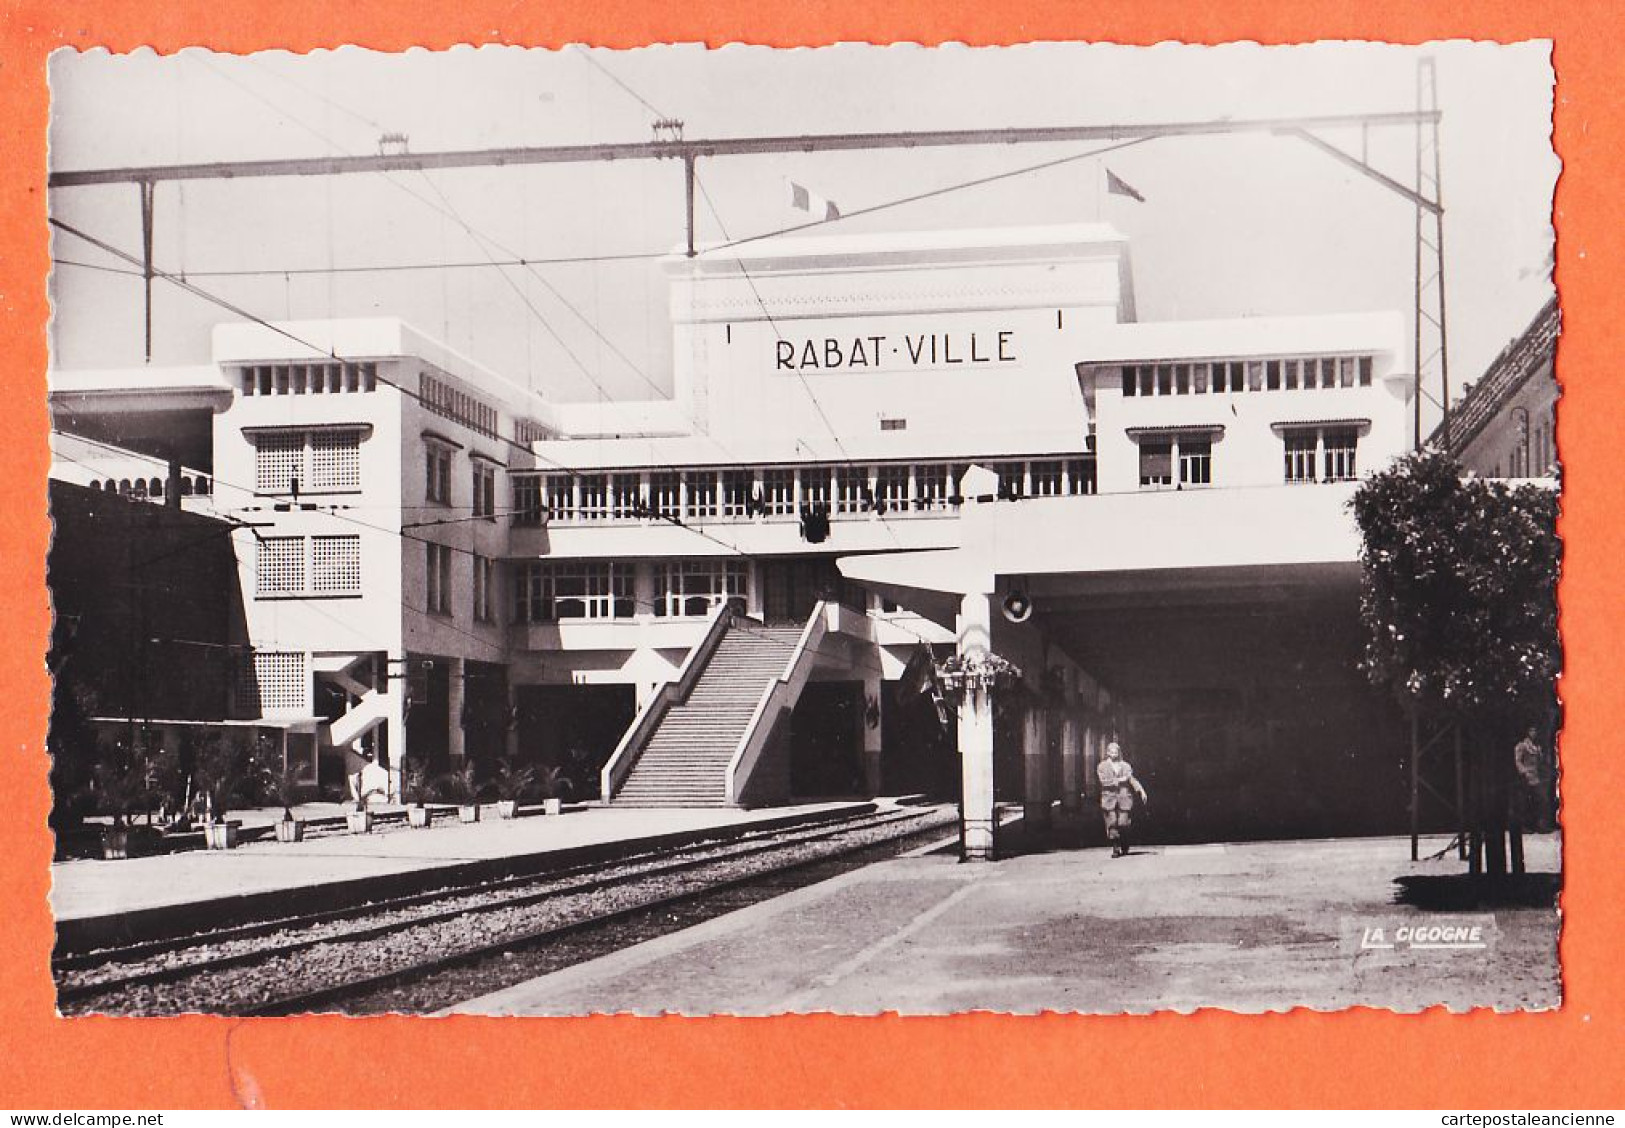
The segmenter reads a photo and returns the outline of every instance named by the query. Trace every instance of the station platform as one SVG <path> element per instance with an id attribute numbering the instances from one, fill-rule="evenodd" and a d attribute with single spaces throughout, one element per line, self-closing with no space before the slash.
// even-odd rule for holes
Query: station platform
<path id="1" fill-rule="evenodd" d="M 879 1013 L 1038 1012 L 1133 1013 L 1213 1007 L 1242 1012 L 1370 1006 L 1409 1012 L 1440 1004 L 1450 1008 L 1545 1009 L 1560 1004 L 1557 895 L 1560 843 L 1551 835 L 1526 838 L 1529 875 L 1505 881 L 1493 897 L 1467 885 L 1456 855 L 1412 864 L 1407 838 L 1270 842 L 1201 846 L 1142 846 L 1120 860 L 1102 848 L 1055 849 L 976 865 L 958 864 L 951 846 L 890 860 L 451 1008 L 449 1012 L 489 1015 Z M 1417 943 L 1401 928 L 1469 928 L 1481 938 L 1453 947 Z M 1424 858 L 1449 842 L 1426 839 Z"/>
<path id="2" fill-rule="evenodd" d="M 385 895 L 406 883 L 430 889 L 438 877 L 458 881 L 471 870 L 517 862 L 544 867 L 551 856 L 568 865 L 576 858 L 611 857 L 666 843 L 770 825 L 813 821 L 873 807 L 868 801 L 844 801 L 759 809 L 579 807 L 554 816 L 526 813 L 512 820 L 497 819 L 494 808 L 485 808 L 480 823 L 461 825 L 453 814 L 437 817 L 429 830 L 399 827 L 364 835 L 334 834 L 287 845 L 271 839 L 249 842 L 228 851 L 196 851 L 112 861 L 81 859 L 53 863 L 51 901 L 60 936 L 77 945 L 133 938 L 164 923 L 174 927 L 190 915 L 214 922 L 229 914 L 229 907 L 286 896 L 287 911 L 300 911 L 324 895 L 362 881 Z M 254 825 L 261 812 L 242 812 L 244 825 Z"/>

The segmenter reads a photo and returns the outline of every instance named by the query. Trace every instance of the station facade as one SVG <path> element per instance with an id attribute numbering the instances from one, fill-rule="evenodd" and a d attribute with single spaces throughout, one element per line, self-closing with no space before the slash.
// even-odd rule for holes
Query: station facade
<path id="1" fill-rule="evenodd" d="M 233 710 L 310 734 L 312 776 L 368 755 L 381 788 L 397 789 L 403 763 L 438 772 L 507 755 L 564 767 L 581 793 L 623 803 L 763 803 L 834 794 L 963 789 L 973 854 L 990 834 L 994 798 L 1020 800 L 1038 823 L 1055 803 L 1082 804 L 1106 739 L 1120 738 L 1176 835 L 1345 833 L 1392 828 L 1402 817 L 1398 713 L 1358 676 L 1358 539 L 1346 504 L 1361 478 L 1406 450 L 1411 376 L 1399 369 L 1404 324 L 1394 313 L 1138 323 L 1127 241 L 1102 225 L 767 240 L 668 261 L 673 339 L 672 395 L 644 402 L 554 403 L 513 385 L 393 320 L 219 326 L 211 365 L 195 369 L 52 373 L 52 407 L 58 430 L 153 461 L 162 474 L 126 470 L 108 449 L 53 471 L 105 490 L 143 479 L 149 501 L 208 511 L 235 523 L 244 652 Z M 973 664 L 992 650 L 1022 673 L 966 698 L 944 726 L 924 671 L 956 653 Z"/>

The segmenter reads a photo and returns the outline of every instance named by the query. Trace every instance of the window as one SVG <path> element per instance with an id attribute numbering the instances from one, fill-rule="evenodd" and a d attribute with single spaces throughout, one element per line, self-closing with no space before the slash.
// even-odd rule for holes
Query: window
<path id="1" fill-rule="evenodd" d="M 1032 496 L 1037 497 L 1059 496 L 1062 492 L 1062 463 L 1058 461 L 1035 461 L 1030 464 L 1030 480 Z"/>
<path id="2" fill-rule="evenodd" d="M 450 447 L 429 440 L 425 444 L 425 496 L 427 501 L 448 506 L 451 500 L 451 472 L 452 452 Z"/>
<path id="3" fill-rule="evenodd" d="M 676 471 L 661 471 L 650 474 L 649 483 L 649 504 L 652 515 L 663 518 L 678 519 L 682 516 L 681 501 L 681 477 Z"/>
<path id="4" fill-rule="evenodd" d="M 686 515 L 691 518 L 703 519 L 714 518 L 717 514 L 717 475 L 711 471 L 687 471 L 683 477 L 686 494 Z"/>
<path id="5" fill-rule="evenodd" d="M 1284 436 L 1285 464 L 1285 482 L 1290 484 L 1312 482 L 1316 480 L 1315 465 L 1317 449 L 1317 433 L 1312 430 L 1288 431 Z"/>
<path id="6" fill-rule="evenodd" d="M 608 478 L 603 474 L 580 475 L 576 481 L 579 492 L 579 518 L 584 521 L 594 521 L 606 519 L 609 514 Z"/>
<path id="7" fill-rule="evenodd" d="M 426 547 L 426 609 L 429 613 L 439 615 L 451 615 L 451 568 L 452 548 L 429 542 Z"/>
<path id="8" fill-rule="evenodd" d="M 751 471 L 741 470 L 727 470 L 722 473 L 722 512 L 725 517 L 742 517 L 750 515 L 753 509 L 753 477 Z"/>
<path id="9" fill-rule="evenodd" d="M 823 466 L 807 466 L 800 469 L 800 499 L 803 507 L 822 507 L 827 510 L 830 504 L 831 490 L 831 468 Z"/>
<path id="10" fill-rule="evenodd" d="M 763 470 L 761 474 L 761 511 L 770 516 L 791 516 L 795 514 L 795 470 L 787 468 Z M 809 468 L 809 473 L 816 476 L 816 468 Z M 823 496 L 827 502 L 827 485 Z"/>
<path id="11" fill-rule="evenodd" d="M 747 593 L 748 579 L 747 563 L 741 560 L 688 560 L 667 562 L 656 569 L 654 615 L 665 617 L 703 617 L 720 604 L 732 598 L 744 599 Z"/>
<path id="12" fill-rule="evenodd" d="M 333 536 L 315 536 L 311 538 L 311 590 L 313 594 L 325 595 L 342 594 L 360 594 L 361 588 L 360 535 L 337 535 Z"/>
<path id="13" fill-rule="evenodd" d="M 611 477 L 612 492 L 611 515 L 618 519 L 632 519 L 640 517 L 644 512 L 641 495 L 641 476 L 637 474 L 616 474 Z"/>
<path id="14" fill-rule="evenodd" d="M 1323 433 L 1324 452 L 1324 480 L 1329 482 L 1354 480 L 1358 477 L 1356 465 L 1357 436 L 1354 428 L 1328 428 Z"/>
<path id="15" fill-rule="evenodd" d="M 351 535 L 265 537 L 258 542 L 256 566 L 256 595 L 262 597 L 315 597 L 361 594 L 361 568 L 360 535 Z"/>
<path id="16" fill-rule="evenodd" d="M 311 695 L 312 687 L 307 655 L 301 651 L 256 651 L 249 655 L 244 655 L 237 668 L 238 682 L 234 688 L 235 708 L 241 714 L 260 716 L 279 713 L 309 714 L 311 710 Z"/>
<path id="17" fill-rule="evenodd" d="M 952 494 L 948 482 L 948 467 L 944 464 L 926 464 L 915 467 L 916 492 L 915 497 L 915 507 L 920 510 L 944 508 L 947 504 L 947 498 Z"/>
<path id="18" fill-rule="evenodd" d="M 343 392 L 370 392 L 376 390 L 377 378 L 376 363 L 343 363 L 247 366 L 239 370 L 241 391 L 244 396 L 258 396 L 300 394 L 335 394 Z"/>
<path id="19" fill-rule="evenodd" d="M 1092 495 L 1098 493 L 1096 458 L 1092 455 L 1083 458 L 1067 461 L 1067 492 L 1074 495 Z"/>
<path id="20" fill-rule="evenodd" d="M 305 589 L 305 537 L 264 537 L 258 541 L 257 558 L 256 595 L 301 595 Z"/>
<path id="21" fill-rule="evenodd" d="M 1139 439 L 1140 487 L 1148 489 L 1164 488 L 1176 485 L 1180 488 L 1211 485 L 1213 462 L 1212 456 L 1213 435 L 1205 431 L 1145 435 Z"/>
<path id="22" fill-rule="evenodd" d="M 491 559 L 475 555 L 473 559 L 473 619 L 478 622 L 493 622 L 494 586 L 495 562 Z"/>
<path id="23" fill-rule="evenodd" d="M 321 430 L 310 433 L 308 489 L 312 491 L 343 490 L 359 489 L 361 485 L 359 456 L 361 433 L 356 430 Z"/>
<path id="24" fill-rule="evenodd" d="M 1289 484 L 1298 483 L 1351 481 L 1358 478 L 1357 454 L 1358 428 L 1354 426 L 1293 426 L 1283 432 L 1284 456 L 1284 481 Z"/>
<path id="25" fill-rule="evenodd" d="M 324 428 L 317 430 L 292 429 L 258 432 L 252 435 L 255 451 L 255 486 L 257 493 L 268 494 L 351 491 L 361 489 L 360 447 L 363 431 L 359 428 Z"/>
<path id="26" fill-rule="evenodd" d="M 1139 483 L 1142 488 L 1167 486 L 1172 484 L 1172 444 L 1170 439 L 1143 439 L 1139 445 Z"/>
<path id="27" fill-rule="evenodd" d="M 908 509 L 910 500 L 910 468 L 906 466 L 882 466 L 877 469 L 876 478 L 876 493 L 878 510 L 883 513 Z"/>
<path id="28" fill-rule="evenodd" d="M 1007 462 L 994 465 L 999 481 L 997 496 L 1003 499 L 1015 500 L 1023 497 L 1025 492 L 1024 483 L 1026 464 L 1022 462 Z"/>
<path id="29" fill-rule="evenodd" d="M 473 516 L 494 519 L 495 507 L 496 473 L 495 467 L 482 461 L 473 461 L 472 469 Z"/>
<path id="30" fill-rule="evenodd" d="M 868 468 L 863 466 L 843 466 L 838 469 L 836 479 L 836 499 L 835 512 L 839 514 L 855 514 L 863 512 L 870 507 L 868 502 L 872 496 L 869 486 Z"/>
<path id="31" fill-rule="evenodd" d="M 574 518 L 574 481 L 568 474 L 551 474 L 545 480 L 543 498 L 551 519 L 566 521 Z"/>
<path id="32" fill-rule="evenodd" d="M 487 436 L 496 437 L 498 433 L 498 413 L 496 409 L 478 398 L 426 373 L 420 376 L 419 399 L 425 409 Z"/>
<path id="33" fill-rule="evenodd" d="M 511 513 L 512 525 L 524 527 L 536 527 L 542 525 L 544 510 L 542 478 L 535 475 L 515 475 L 510 478 L 513 513 Z"/>
<path id="34" fill-rule="evenodd" d="M 635 613 L 633 570 L 629 564 L 605 562 L 532 562 L 523 566 L 517 574 L 514 586 L 514 621 L 521 623 L 553 622 L 572 619 L 630 619 Z"/>
<path id="35" fill-rule="evenodd" d="M 879 425 L 881 431 L 902 431 L 907 429 L 908 422 L 906 418 L 881 418 Z"/>
<path id="36" fill-rule="evenodd" d="M 306 434 L 302 431 L 265 433 L 255 436 L 256 492 L 278 494 L 295 492 L 303 485 L 306 442 Z"/>
<path id="37" fill-rule="evenodd" d="M 1179 479 L 1182 486 L 1211 485 L 1212 461 L 1212 439 L 1207 436 L 1188 435 L 1178 438 Z"/>

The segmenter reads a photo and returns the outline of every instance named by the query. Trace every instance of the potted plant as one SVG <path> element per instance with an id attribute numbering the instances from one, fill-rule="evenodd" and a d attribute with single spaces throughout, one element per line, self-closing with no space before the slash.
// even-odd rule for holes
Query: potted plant
<path id="1" fill-rule="evenodd" d="M 275 824 L 278 842 L 291 843 L 302 841 L 305 829 L 305 822 L 294 817 L 291 808 L 302 796 L 297 774 L 291 765 L 284 763 L 275 774 L 273 780 L 276 800 L 283 808 L 282 818 Z"/>
<path id="2" fill-rule="evenodd" d="M 421 765 L 413 765 L 404 773 L 403 786 L 404 797 L 408 803 L 407 812 L 409 825 L 414 828 L 429 828 L 432 814 L 426 804 L 429 789 L 427 776 Z"/>
<path id="3" fill-rule="evenodd" d="M 482 789 L 475 781 L 475 766 L 471 760 L 460 771 L 448 773 L 440 778 L 438 785 L 439 795 L 444 801 L 458 805 L 459 820 L 464 823 L 478 822 L 480 818 L 479 798 Z"/>
<path id="4" fill-rule="evenodd" d="M 553 765 L 543 769 L 538 778 L 538 786 L 542 795 L 544 815 L 559 815 L 562 810 L 562 800 L 564 796 L 573 794 L 574 784 L 561 766 Z"/>
<path id="5" fill-rule="evenodd" d="M 246 778 L 247 758 L 235 740 L 223 732 L 216 731 L 208 734 L 201 740 L 194 772 L 196 793 L 202 801 L 205 839 L 208 848 L 218 850 L 231 849 L 237 844 L 238 826 L 227 821 L 226 814 L 242 788 Z"/>
<path id="6" fill-rule="evenodd" d="M 493 789 L 498 796 L 497 809 L 499 817 L 509 819 L 516 817 L 519 803 L 536 783 L 536 769 L 505 758 L 500 761 L 497 773 L 493 781 Z"/>
<path id="7" fill-rule="evenodd" d="M 103 857 L 107 859 L 128 858 L 131 816 L 149 808 L 153 791 L 152 762 L 143 744 L 138 741 L 130 746 L 118 741 L 105 748 L 93 770 L 93 783 L 99 808 L 112 817 L 112 823 L 103 831 L 102 842 Z"/>

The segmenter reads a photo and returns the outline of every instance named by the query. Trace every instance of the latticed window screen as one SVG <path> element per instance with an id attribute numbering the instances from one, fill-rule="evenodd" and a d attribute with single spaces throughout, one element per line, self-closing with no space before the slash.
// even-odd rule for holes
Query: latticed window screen
<path id="1" fill-rule="evenodd" d="M 325 430 L 313 432 L 310 437 L 310 462 L 308 487 L 313 490 L 359 488 L 361 484 L 360 455 L 360 433 L 355 431 Z"/>
<path id="2" fill-rule="evenodd" d="M 311 681 L 306 653 L 296 651 L 258 651 L 253 656 L 253 678 L 257 692 L 260 711 L 264 714 L 279 713 L 308 714 L 311 710 Z"/>
<path id="3" fill-rule="evenodd" d="M 266 537 L 258 543 L 256 590 L 258 595 L 287 594 L 303 593 L 305 586 L 305 537 Z"/>
<path id="4" fill-rule="evenodd" d="M 303 477 L 306 436 L 304 431 L 279 432 L 264 433 L 256 436 L 255 489 L 262 493 L 289 493 L 294 479 Z M 308 483 L 301 482 L 302 487 Z"/>
<path id="5" fill-rule="evenodd" d="M 311 546 L 311 591 L 318 594 L 358 593 L 361 589 L 361 556 L 359 535 L 314 536 Z"/>

